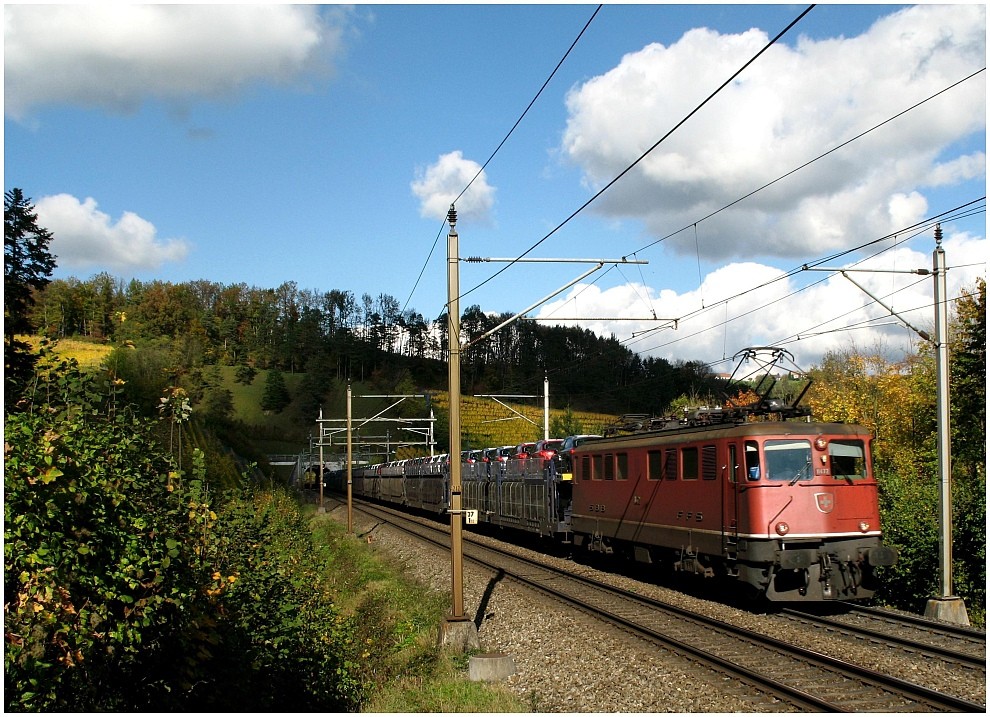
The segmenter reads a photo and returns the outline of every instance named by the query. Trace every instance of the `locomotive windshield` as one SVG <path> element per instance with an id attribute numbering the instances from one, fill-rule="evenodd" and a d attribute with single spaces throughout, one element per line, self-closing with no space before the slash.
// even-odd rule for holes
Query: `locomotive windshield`
<path id="1" fill-rule="evenodd" d="M 813 475 L 810 440 L 780 439 L 770 439 L 764 442 L 764 451 L 766 467 L 766 478 L 773 481 L 781 481 L 796 482 L 800 480 L 810 480 Z"/>
<path id="2" fill-rule="evenodd" d="M 862 479 L 867 477 L 866 457 L 863 440 L 831 440 L 828 449 L 832 476 L 837 479 Z"/>

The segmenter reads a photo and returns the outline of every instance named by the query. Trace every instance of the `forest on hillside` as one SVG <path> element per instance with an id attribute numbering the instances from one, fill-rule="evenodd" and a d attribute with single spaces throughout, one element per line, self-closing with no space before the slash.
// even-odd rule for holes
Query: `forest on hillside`
<path id="1" fill-rule="evenodd" d="M 125 343 L 169 345 L 175 378 L 194 393 L 202 389 L 200 374 L 208 366 L 242 366 L 248 369 L 308 374 L 305 389 L 314 408 L 340 380 L 372 381 L 383 390 L 395 391 L 401 384 L 419 390 L 446 388 L 446 315 L 430 321 L 412 309 L 401 311 L 399 301 L 387 294 L 354 296 L 350 291 L 301 289 L 291 281 L 274 289 L 199 280 L 184 283 L 123 281 L 102 273 L 87 280 L 56 278 L 36 293 L 31 319 L 41 334 L 50 338 L 85 337 L 118 345 Z M 462 354 L 462 391 L 467 394 L 502 393 L 542 395 L 544 375 L 551 375 L 555 405 L 605 413 L 660 413 L 681 394 L 709 396 L 724 383 L 701 362 L 637 356 L 614 337 L 605 338 L 576 327 L 551 327 L 518 320 Z M 475 305 L 467 308 L 461 318 L 462 341 L 467 342 L 504 322 L 511 314 L 488 315 Z"/>

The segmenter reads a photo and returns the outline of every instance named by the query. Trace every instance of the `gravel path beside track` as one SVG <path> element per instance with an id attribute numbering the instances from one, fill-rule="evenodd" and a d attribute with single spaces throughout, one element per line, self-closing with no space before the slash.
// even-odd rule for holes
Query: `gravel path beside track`
<path id="1" fill-rule="evenodd" d="M 505 684 L 536 712 L 784 712 L 790 708 L 755 694 L 749 702 L 736 695 L 726 679 L 635 638 L 623 636 L 598 621 L 506 580 L 495 582 L 492 574 L 464 561 L 464 596 L 466 616 L 476 619 L 484 601 L 479 637 L 483 651 L 510 654 L 517 671 Z M 877 670 L 979 702 L 986 700 L 985 675 L 964 678 L 933 660 L 886 655 L 883 651 L 785 624 L 772 616 L 754 614 L 613 574 L 605 574 L 572 561 L 544 558 L 548 562 L 610 582 L 682 606 L 843 659 L 853 659 Z M 398 559 L 412 576 L 436 590 L 449 593 L 451 572 L 449 551 L 420 545 L 395 529 L 380 524 L 371 534 L 372 545 Z M 355 510 L 354 531 L 360 535 L 373 528 L 373 521 Z M 334 520 L 346 521 L 345 509 L 327 507 Z"/>

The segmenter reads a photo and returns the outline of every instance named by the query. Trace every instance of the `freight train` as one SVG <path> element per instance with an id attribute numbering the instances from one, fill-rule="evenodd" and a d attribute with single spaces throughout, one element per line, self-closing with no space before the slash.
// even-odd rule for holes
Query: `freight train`
<path id="1" fill-rule="evenodd" d="M 895 564 L 896 551 L 882 543 L 877 484 L 872 471 L 870 432 L 857 425 L 811 422 L 808 409 L 765 398 L 742 408 L 697 409 L 675 418 L 652 419 L 631 415 L 599 437 L 585 437 L 561 452 L 539 446 L 533 452 L 491 451 L 461 455 L 462 510 L 478 510 L 479 523 L 537 534 L 585 551 L 728 581 L 739 591 L 771 601 L 806 602 L 867 599 L 876 592 L 876 568 Z M 450 506 L 449 455 L 394 461 L 352 469 L 352 494 L 414 510 L 443 514 Z M 330 487 L 343 490 L 343 472 L 333 475 Z"/>

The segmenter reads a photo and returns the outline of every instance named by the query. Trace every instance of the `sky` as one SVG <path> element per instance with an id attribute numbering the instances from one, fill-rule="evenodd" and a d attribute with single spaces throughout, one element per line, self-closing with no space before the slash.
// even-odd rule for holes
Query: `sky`
<path id="1" fill-rule="evenodd" d="M 632 4 L 152 5 L 4 5 L 4 187 L 21 187 L 54 237 L 55 277 L 87 279 L 103 271 L 123 280 L 206 281 L 271 288 L 293 281 L 299 289 L 393 296 L 403 308 L 435 320 L 447 305 L 447 211 L 456 199 L 459 257 L 559 260 L 459 262 L 460 309 L 476 305 L 488 313 L 522 312 L 614 336 L 640 355 L 710 362 L 717 371 L 731 371 L 731 357 L 748 346 L 781 346 L 807 369 L 833 350 L 880 348 L 895 360 L 918 348 L 916 328 L 932 333 L 934 280 L 913 271 L 933 268 L 934 217 L 941 221 L 950 298 L 986 277 L 986 5 L 814 5 L 792 5 Z"/>

